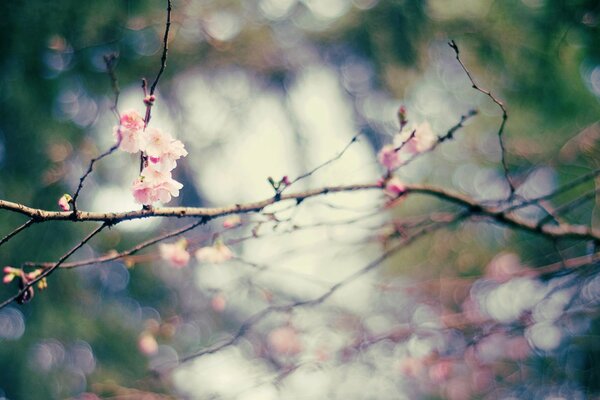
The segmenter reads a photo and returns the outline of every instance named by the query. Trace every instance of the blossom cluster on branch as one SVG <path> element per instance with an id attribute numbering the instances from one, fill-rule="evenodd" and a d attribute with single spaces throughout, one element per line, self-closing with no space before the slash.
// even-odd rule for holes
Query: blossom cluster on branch
<path id="1" fill-rule="evenodd" d="M 132 110 L 123 114 L 120 119 L 120 124 L 114 128 L 114 136 L 120 144 L 119 148 L 125 152 L 132 153 L 141 152 L 143 161 L 142 169 L 139 176 L 134 182 L 132 186 L 133 197 L 138 204 L 151 205 L 159 201 L 163 203 L 169 202 L 172 197 L 178 197 L 182 184 L 172 178 L 172 172 L 177 165 L 177 161 L 188 154 L 182 142 L 174 138 L 168 133 L 153 127 L 147 127 L 147 123 L 137 111 Z"/>

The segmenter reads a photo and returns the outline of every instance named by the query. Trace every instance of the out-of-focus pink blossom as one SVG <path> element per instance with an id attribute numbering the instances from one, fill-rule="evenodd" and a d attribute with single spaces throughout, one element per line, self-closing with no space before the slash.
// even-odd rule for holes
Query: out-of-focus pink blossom
<path id="1" fill-rule="evenodd" d="M 518 337 L 513 337 L 508 340 L 506 345 L 507 349 L 506 353 L 508 358 L 516 361 L 523 360 L 527 358 L 531 355 L 531 348 L 527 340 L 522 336 L 516 336 Z"/>
<path id="2" fill-rule="evenodd" d="M 140 352 L 146 355 L 151 355 L 155 354 L 158 350 L 158 344 L 154 336 L 148 332 L 143 332 L 138 339 L 138 348 Z"/>
<path id="3" fill-rule="evenodd" d="M 499 282 L 506 282 L 515 276 L 515 275 L 523 270 L 519 256 L 513 253 L 500 253 L 492 259 L 490 263 L 487 266 L 485 276 Z"/>
<path id="4" fill-rule="evenodd" d="M 233 215 L 231 216 L 226 218 L 223 222 L 223 227 L 227 229 L 233 228 L 239 226 L 241 223 L 241 217 L 238 215 Z"/>
<path id="5" fill-rule="evenodd" d="M 212 297 L 212 298 L 210 302 L 210 306 L 214 311 L 219 313 L 224 311 L 226 307 L 227 303 L 225 296 L 221 293 L 219 293 Z"/>
<path id="6" fill-rule="evenodd" d="M 159 247 L 160 255 L 163 260 L 168 261 L 171 266 L 177 268 L 182 268 L 188 265 L 190 259 L 190 255 L 186 249 L 187 243 L 184 238 L 183 240 L 177 242 L 172 244 L 160 244 Z"/>
<path id="7" fill-rule="evenodd" d="M 58 201 L 58 205 L 62 211 L 69 211 L 70 209 L 70 202 L 72 201 L 72 197 L 68 194 L 64 194 L 64 195 L 60 197 Z"/>
<path id="8" fill-rule="evenodd" d="M 294 356 L 302 351 L 302 346 L 296 330 L 289 326 L 285 326 L 274 329 L 270 332 L 268 338 L 269 344 L 274 351 L 275 352 L 281 355 Z"/>
<path id="9" fill-rule="evenodd" d="M 378 154 L 379 163 L 383 166 L 389 171 L 395 170 L 397 168 L 402 165 L 402 161 L 399 152 L 396 150 L 395 146 L 390 144 L 391 145 L 386 145 L 382 147 Z"/>
<path id="10" fill-rule="evenodd" d="M 15 276 L 21 276 L 23 272 L 19 269 L 14 268 L 9 266 L 7 266 L 3 268 L 3 271 L 5 275 L 3 278 L 3 283 L 9 283 L 14 280 Z"/>
<path id="11" fill-rule="evenodd" d="M 470 382 L 465 379 L 467 377 L 457 377 L 448 381 L 445 385 L 444 391 L 448 400 L 468 400 L 472 399 L 472 395 L 470 386 Z"/>
<path id="12" fill-rule="evenodd" d="M 414 125 L 405 130 L 394 138 L 394 145 L 398 147 L 405 143 L 402 148 L 402 150 L 412 154 L 425 152 L 433 147 L 438 140 L 438 137 L 433 132 L 432 128 L 428 122 L 424 122 L 418 125 Z"/>
<path id="13" fill-rule="evenodd" d="M 114 128 L 114 135 L 116 139 L 121 141 L 119 148 L 124 151 L 131 153 L 137 153 L 140 149 L 140 141 L 144 126 L 144 119 L 135 111 L 131 110 L 122 114 L 120 121 L 120 125 Z"/>
<path id="14" fill-rule="evenodd" d="M 401 373 L 409 377 L 416 377 L 420 375 L 424 369 L 424 365 L 423 360 L 418 358 L 412 357 L 408 357 L 401 360 L 399 364 L 399 369 Z"/>
<path id="15" fill-rule="evenodd" d="M 471 377 L 471 386 L 473 390 L 480 393 L 489 390 L 490 386 L 494 380 L 494 374 L 490 368 L 483 367 L 479 367 L 473 371 Z"/>
<path id="16" fill-rule="evenodd" d="M 233 252 L 222 242 L 219 241 L 212 246 L 203 247 L 197 250 L 195 254 L 196 258 L 201 262 L 211 263 L 215 264 L 222 263 L 229 260 L 233 258 L 234 256 Z"/>
<path id="17" fill-rule="evenodd" d="M 399 196 L 405 192 L 406 191 L 406 187 L 402 181 L 397 177 L 393 177 L 387 181 L 386 184 L 385 189 L 385 193 L 389 196 L 394 198 Z"/>
<path id="18" fill-rule="evenodd" d="M 452 372 L 453 366 L 453 362 L 446 360 L 439 360 L 432 365 L 429 370 L 429 377 L 432 382 L 438 384 L 448 380 Z"/>

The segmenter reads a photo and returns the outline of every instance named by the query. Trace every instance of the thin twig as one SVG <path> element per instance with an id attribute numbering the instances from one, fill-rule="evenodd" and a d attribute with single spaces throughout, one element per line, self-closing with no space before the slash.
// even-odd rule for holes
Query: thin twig
<path id="1" fill-rule="evenodd" d="M 600 188 L 589 192 L 569 202 L 558 207 L 553 211 L 552 215 L 549 215 L 541 219 L 538 223 L 539 226 L 543 226 L 559 215 L 566 213 L 594 198 L 600 193 Z"/>
<path id="2" fill-rule="evenodd" d="M 338 160 L 342 157 L 351 146 L 353 144 L 358 141 L 358 139 L 362 133 L 356 134 L 336 156 L 322 163 L 311 170 L 297 177 L 291 181 L 289 185 L 285 186 L 281 191 L 282 192 L 288 187 L 299 181 L 308 177 L 312 175 L 317 172 L 317 171 Z"/>
<path id="3" fill-rule="evenodd" d="M 115 115 L 119 124 L 118 128 L 117 142 L 106 151 L 90 161 L 87 171 L 84 174 L 80 179 L 78 186 L 72 198 L 73 215 L 76 215 L 77 211 L 77 200 L 87 177 L 91 174 L 95 163 L 107 156 L 111 154 L 119 148 L 122 138 L 120 132 L 120 114 L 118 108 L 118 104 L 120 93 L 118 81 L 114 69 L 114 64 L 117 58 L 115 54 L 104 55 L 107 72 L 111 82 L 111 86 L 114 94 L 114 101 L 111 110 Z"/>
<path id="4" fill-rule="evenodd" d="M 161 65 L 156 77 L 152 85 L 151 85 L 149 94 L 153 95 L 160 79 L 166 67 L 168 52 L 168 40 L 171 23 L 171 18 L 172 4 L 171 0 L 167 0 L 167 15 L 166 19 L 164 35 L 163 40 L 163 50 L 161 58 Z"/>
<path id="5" fill-rule="evenodd" d="M 246 320 L 232 337 L 225 341 L 215 346 L 207 348 L 193 354 L 183 357 L 179 361 L 179 365 L 209 354 L 215 353 L 223 349 L 234 345 L 255 325 L 271 314 L 289 312 L 296 308 L 316 306 L 324 302 L 340 289 L 366 274 L 379 266 L 390 257 L 413 242 L 417 239 L 436 230 L 449 225 L 451 223 L 439 223 L 439 224 L 425 228 L 410 237 L 405 238 L 361 269 L 335 284 L 322 294 L 315 298 L 307 300 L 300 300 L 292 303 L 280 305 L 272 305 L 255 314 Z M 456 216 L 452 223 L 461 221 L 467 214 L 464 213 Z"/>
<path id="6" fill-rule="evenodd" d="M 34 285 L 51 274 L 69 257 L 88 242 L 92 238 L 105 228 L 111 225 L 108 223 L 104 223 L 89 234 L 60 258 L 53 266 L 45 270 L 35 278 L 25 283 L 18 293 L 12 296 L 0 304 L 0 310 L 21 297 Z"/>
<path id="7" fill-rule="evenodd" d="M 432 146 L 426 150 L 418 153 L 413 156 L 402 164 L 397 169 L 403 168 L 404 167 L 425 154 L 432 152 L 442 143 L 448 140 L 452 140 L 454 138 L 454 134 L 460 129 L 464 127 L 464 123 L 472 117 L 478 114 L 477 110 L 469 110 L 466 114 L 462 115 L 458 123 L 451 127 L 443 136 L 439 136 Z M 407 143 L 410 138 L 402 144 L 399 149 Z M 414 135 L 414 131 L 411 137 Z"/>
<path id="8" fill-rule="evenodd" d="M 536 204 L 542 201 L 548 200 L 561 194 L 567 192 L 584 183 L 600 175 L 600 168 L 599 168 L 574 179 L 550 193 L 546 195 L 538 197 L 532 199 L 524 200 L 518 203 L 504 209 L 505 212 L 509 212 L 521 208 Z"/>
<path id="9" fill-rule="evenodd" d="M 74 195 L 73 194 L 72 201 L 73 211 L 69 213 L 76 217 L 78 212 L 76 202 L 83 187 L 86 178 L 92 173 L 95 163 L 111 154 L 119 148 L 121 141 L 119 137 L 119 140 L 111 147 L 106 151 L 98 156 L 90 160 L 87 171 L 85 173 L 80 179 L 79 183 Z"/>
<path id="10" fill-rule="evenodd" d="M 513 197 L 516 189 L 510 176 L 506 156 L 507 151 L 504 142 L 503 135 L 508 115 L 506 108 L 503 102 L 496 97 L 488 90 L 482 88 L 476 84 L 472 75 L 460 58 L 459 53 L 459 48 L 453 39 L 448 44 L 454 51 L 458 62 L 469 79 L 473 88 L 489 97 L 502 111 L 502 121 L 497 133 L 501 150 L 501 160 L 505 178 L 509 186 L 510 190 L 509 198 Z"/>
<path id="11" fill-rule="evenodd" d="M 195 228 L 198 226 L 205 224 L 206 220 L 201 220 L 181 228 L 153 238 L 143 242 L 127 250 L 120 252 L 114 252 L 106 254 L 100 257 L 62 264 L 60 268 L 68 269 L 97 264 L 105 263 L 132 255 L 144 249 L 162 241 L 178 236 Z M 48 268 L 52 267 L 55 263 L 45 262 L 24 262 L 22 267 L 35 267 Z"/>
<path id="12" fill-rule="evenodd" d="M 115 73 L 114 67 L 118 57 L 115 53 L 104 55 L 105 64 L 107 68 L 107 72 L 111 83 L 111 87 L 114 94 L 114 99 L 112 107 L 111 105 L 111 110 L 115 115 L 118 121 L 120 121 L 120 114 L 118 109 L 118 105 L 120 94 L 120 89 L 119 85 L 118 80 Z"/>
<path id="13" fill-rule="evenodd" d="M 23 224 L 18 227 L 3 238 L 0 241 L 0 246 L 7 242 L 13 237 L 23 230 L 27 228 L 31 225 L 36 222 L 34 218 L 31 218 Z"/>

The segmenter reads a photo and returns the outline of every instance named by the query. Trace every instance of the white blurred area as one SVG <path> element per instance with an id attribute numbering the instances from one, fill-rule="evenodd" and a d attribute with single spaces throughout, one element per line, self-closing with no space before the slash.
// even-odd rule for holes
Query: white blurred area
<path id="1" fill-rule="evenodd" d="M 212 204 L 231 204 L 268 198 L 274 194 L 266 180 L 270 176 L 277 180 L 286 175 L 292 179 L 337 155 L 358 132 L 353 117 L 352 105 L 334 70 L 323 65 L 316 64 L 304 68 L 284 92 L 270 89 L 240 70 L 230 70 L 209 74 L 192 71 L 177 82 L 185 139 L 191 154 L 205 154 L 188 160 L 199 185 Z M 369 248 L 364 245 L 372 230 L 334 224 L 358 217 L 367 210 L 374 211 L 382 199 L 380 193 L 351 193 L 325 196 L 319 199 L 307 200 L 297 207 L 292 203 L 284 203 L 264 210 L 268 212 L 281 211 L 277 214 L 280 219 L 291 218 L 292 222 L 280 224 L 282 231 L 294 225 L 324 224 L 320 227 L 279 234 L 272 223 L 268 223 L 258 231 L 266 237 L 247 241 L 234 249 L 241 258 L 254 264 L 270 266 L 265 271 L 258 271 L 234 260 L 226 265 L 202 265 L 197 269 L 196 280 L 202 291 L 220 293 L 227 299 L 227 310 L 241 322 L 270 304 L 259 293 L 269 293 L 274 304 L 319 297 L 331 286 L 363 267 L 375 256 L 376 247 Z M 294 326 L 281 341 L 297 340 L 301 354 L 290 356 L 290 361 L 297 357 L 301 364 L 307 363 L 277 385 L 273 383 L 278 374 L 273 363 L 259 357 L 255 350 L 259 344 L 247 341 L 179 368 L 173 379 L 183 392 L 196 398 L 210 397 L 247 399 L 320 398 L 332 389 L 332 383 L 337 381 L 335 368 L 325 368 L 326 364 L 315 363 L 324 346 L 343 345 L 347 340 L 328 324 L 331 307 L 362 315 L 368 312 L 374 277 L 369 275 L 342 289 L 322 306 L 285 314 L 275 314 L 255 326 L 247 336 L 265 335 L 281 326 Z M 288 189 L 294 191 L 331 185 L 373 182 L 381 172 L 365 137 L 351 146 L 342 158 Z M 370 220 L 371 225 L 381 222 L 381 216 Z"/>

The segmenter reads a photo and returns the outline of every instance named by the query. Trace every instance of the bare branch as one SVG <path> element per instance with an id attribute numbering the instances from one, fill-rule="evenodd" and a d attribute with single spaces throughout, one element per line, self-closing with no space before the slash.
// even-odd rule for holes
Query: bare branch
<path id="1" fill-rule="evenodd" d="M 150 88 L 149 94 L 153 95 L 160 79 L 160 78 L 166 67 L 168 51 L 168 40 L 171 23 L 171 18 L 172 4 L 171 0 L 167 0 L 167 15 L 166 19 L 164 35 L 163 40 L 163 50 L 161 58 L 161 65 L 158 73 L 155 79 Z"/>
<path id="2" fill-rule="evenodd" d="M 560 215 L 568 212 L 594 198 L 600 193 L 600 188 L 589 192 L 555 209 L 552 214 L 545 217 L 541 219 L 537 224 L 541 226 L 546 224 L 556 217 Z"/>
<path id="3" fill-rule="evenodd" d="M 23 224 L 18 227 L 3 238 L 0 241 L 0 246 L 7 242 L 13 237 L 23 230 L 27 228 L 31 225 L 36 222 L 35 219 L 31 218 Z"/>
<path id="4" fill-rule="evenodd" d="M 503 135 L 508 115 L 506 108 L 503 102 L 496 97 L 488 90 L 482 88 L 476 84 L 472 75 L 460 58 L 459 53 L 459 48 L 453 39 L 447 44 L 455 51 L 456 58 L 463 70 L 465 72 L 471 83 L 473 88 L 489 97 L 502 111 L 502 121 L 497 133 L 501 150 L 501 160 L 504 172 L 504 175 L 510 189 L 510 193 L 509 198 L 512 198 L 516 190 L 511 178 L 510 178 L 508 166 L 506 159 L 506 150 L 503 138 Z"/>
<path id="5" fill-rule="evenodd" d="M 296 308 L 303 307 L 310 307 L 318 305 L 324 302 L 340 289 L 366 274 L 379 266 L 390 257 L 419 238 L 436 230 L 449 225 L 460 221 L 465 218 L 467 214 L 463 213 L 458 215 L 450 222 L 439 223 L 425 228 L 411 236 L 403 239 L 374 260 L 361 269 L 335 284 L 321 295 L 315 298 L 307 300 L 300 300 L 292 303 L 280 305 L 272 305 L 253 315 L 245 321 L 231 338 L 217 345 L 184 357 L 180 359 L 179 364 L 183 364 L 206 355 L 215 353 L 230 346 L 234 345 L 255 325 L 271 314 L 289 312 Z"/>
<path id="6" fill-rule="evenodd" d="M 77 214 L 77 200 L 87 177 L 91 174 L 95 163 L 107 156 L 111 154 L 119 148 L 122 139 L 119 133 L 117 142 L 106 151 L 90 161 L 87 171 L 84 174 L 80 179 L 78 186 L 72 198 L 73 214 Z M 114 64 L 117 58 L 115 54 L 104 55 L 104 60 L 111 83 L 112 89 L 115 97 L 113 105 L 111 108 L 116 117 L 118 122 L 120 123 L 120 114 L 118 110 L 118 104 L 120 93 L 119 85 L 114 70 Z M 121 129 L 120 124 L 117 129 Z"/>
<path id="7" fill-rule="evenodd" d="M 430 148 L 425 151 L 420 152 L 416 154 L 409 159 L 397 168 L 399 169 L 407 165 L 425 154 L 432 152 L 442 143 L 448 140 L 452 140 L 456 132 L 463 127 L 465 122 L 473 116 L 477 115 L 477 110 L 470 110 L 464 115 L 462 115 L 458 123 L 449 129 L 446 134 L 442 136 L 438 136 L 437 140 Z M 397 149 L 399 151 L 414 135 L 414 131 L 411 135 L 411 137 L 401 144 Z"/>
<path id="8" fill-rule="evenodd" d="M 299 176 L 292 180 L 290 184 L 282 188 L 281 193 L 287 187 L 295 183 L 312 175 L 319 170 L 336 161 L 340 159 L 346 152 L 351 146 L 353 144 L 358 141 L 358 139 L 362 133 L 356 134 L 336 156 L 326 161 L 309 171 Z"/>
<path id="9" fill-rule="evenodd" d="M 156 237 L 143 242 L 127 250 L 120 252 L 111 252 L 100 257 L 62 264 L 60 268 L 68 269 L 97 264 L 105 263 L 129 256 L 130 256 L 144 249 L 162 241 L 178 236 L 195 228 L 198 226 L 205 224 L 206 220 L 202 219 L 199 221 L 181 228 Z M 46 262 L 27 262 L 22 264 L 25 267 L 34 267 L 49 268 L 53 267 L 54 263 Z"/>
<path id="10" fill-rule="evenodd" d="M 258 202 L 232 205 L 227 207 L 211 208 L 187 207 L 171 207 L 147 209 L 119 213 L 77 212 L 78 213 L 50 211 L 31 208 L 21 204 L 0 200 L 0 208 L 23 214 L 35 219 L 36 222 L 54 220 L 89 221 L 101 221 L 113 225 L 123 221 L 153 217 L 192 218 L 203 218 L 207 220 L 231 214 L 237 214 L 258 212 L 270 205 L 284 201 L 292 200 L 300 203 L 309 198 L 335 193 L 349 192 L 365 190 L 382 189 L 379 183 L 336 186 L 327 187 L 269 198 Z M 503 225 L 541 235 L 551 239 L 574 239 L 600 241 L 600 230 L 582 225 L 573 225 L 567 224 L 538 226 L 536 221 L 511 214 L 501 208 L 486 206 L 471 197 L 441 188 L 425 185 L 406 185 L 405 196 L 415 193 L 431 196 L 467 209 L 472 217 L 482 217 Z"/>
<path id="11" fill-rule="evenodd" d="M 66 253 L 51 267 L 45 270 L 35 278 L 25 283 L 18 293 L 9 298 L 0 304 L 0 310 L 14 301 L 20 299 L 34 285 L 51 274 L 69 257 L 105 228 L 111 224 L 107 223 L 104 223 L 89 234 L 76 245 Z"/>

